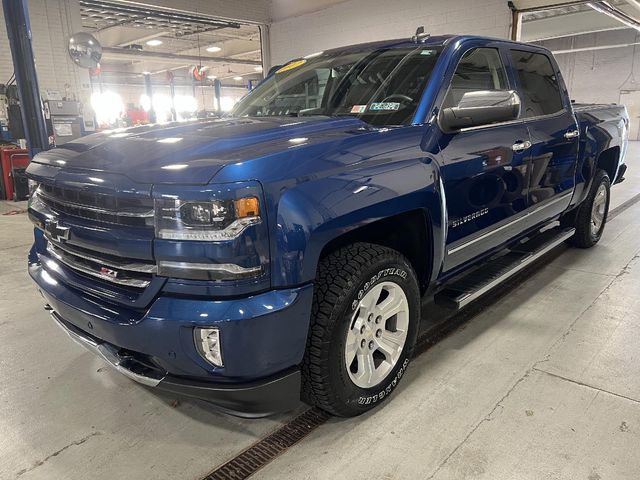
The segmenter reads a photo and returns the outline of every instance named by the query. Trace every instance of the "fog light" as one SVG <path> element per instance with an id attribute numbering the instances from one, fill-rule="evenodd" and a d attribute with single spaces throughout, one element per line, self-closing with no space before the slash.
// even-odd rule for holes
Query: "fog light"
<path id="1" fill-rule="evenodd" d="M 208 362 L 217 367 L 222 367 L 223 365 L 222 354 L 220 340 L 220 334 L 218 328 L 200 328 L 198 327 L 194 329 L 194 339 L 196 347 L 199 352 Z"/>

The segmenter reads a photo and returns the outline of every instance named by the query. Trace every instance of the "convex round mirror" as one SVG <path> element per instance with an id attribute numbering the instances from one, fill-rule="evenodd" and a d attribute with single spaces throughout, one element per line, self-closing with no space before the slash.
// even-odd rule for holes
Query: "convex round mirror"
<path id="1" fill-rule="evenodd" d="M 89 34 L 84 32 L 79 32 L 72 35 L 69 40 L 68 51 L 70 56 L 77 65 L 84 68 L 96 68 L 100 61 L 102 54 L 102 47 L 96 38 Z"/>

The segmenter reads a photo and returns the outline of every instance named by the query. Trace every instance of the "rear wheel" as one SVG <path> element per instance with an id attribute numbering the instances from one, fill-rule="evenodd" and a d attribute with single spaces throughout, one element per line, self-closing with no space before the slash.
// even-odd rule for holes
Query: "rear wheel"
<path id="1" fill-rule="evenodd" d="M 372 244 L 358 243 L 340 249 L 321 260 L 314 288 L 313 315 L 303 367 L 303 399 L 331 413 L 341 416 L 354 416 L 366 412 L 386 399 L 395 388 L 406 370 L 416 341 L 420 311 L 420 294 L 415 274 L 407 259 L 395 250 Z"/>
<path id="2" fill-rule="evenodd" d="M 608 214 L 610 199 L 610 181 L 607 173 L 603 170 L 598 170 L 594 178 L 589 194 L 580 207 L 575 217 L 574 224 L 576 231 L 575 235 L 571 239 L 571 244 L 580 248 L 589 248 L 595 245 L 600 239 L 604 230 Z"/>

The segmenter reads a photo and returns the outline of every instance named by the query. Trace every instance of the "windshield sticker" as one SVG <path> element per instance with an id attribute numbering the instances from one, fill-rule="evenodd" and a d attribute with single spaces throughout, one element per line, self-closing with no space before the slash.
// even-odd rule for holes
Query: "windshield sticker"
<path id="1" fill-rule="evenodd" d="M 369 109 L 371 111 L 395 111 L 399 110 L 400 106 L 400 102 L 376 102 L 370 104 Z"/>
<path id="2" fill-rule="evenodd" d="M 285 65 L 276 71 L 276 73 L 282 73 L 296 68 L 306 63 L 306 59 L 301 59 L 289 63 Z"/>
<path id="3" fill-rule="evenodd" d="M 364 113 L 366 110 L 366 105 L 354 105 L 351 109 L 350 113 Z"/>

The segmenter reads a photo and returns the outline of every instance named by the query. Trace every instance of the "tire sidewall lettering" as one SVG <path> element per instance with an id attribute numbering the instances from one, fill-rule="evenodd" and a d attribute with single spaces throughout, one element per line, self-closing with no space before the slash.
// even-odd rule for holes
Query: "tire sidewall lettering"
<path id="1" fill-rule="evenodd" d="M 379 271 L 378 273 L 373 275 L 370 279 L 366 281 L 362 288 L 357 292 L 356 299 L 352 302 L 351 309 L 353 311 L 355 311 L 366 292 L 382 278 L 390 276 L 397 276 L 403 279 L 406 279 L 408 274 L 404 269 L 400 268 L 388 268 Z"/>
<path id="2" fill-rule="evenodd" d="M 366 396 L 362 396 L 358 397 L 357 402 L 360 405 L 369 405 L 375 403 L 382 400 L 391 393 L 398 383 L 404 374 L 409 363 L 409 358 L 405 358 L 405 359 L 398 371 L 392 380 L 383 388 L 376 393 L 372 395 Z"/>

